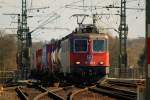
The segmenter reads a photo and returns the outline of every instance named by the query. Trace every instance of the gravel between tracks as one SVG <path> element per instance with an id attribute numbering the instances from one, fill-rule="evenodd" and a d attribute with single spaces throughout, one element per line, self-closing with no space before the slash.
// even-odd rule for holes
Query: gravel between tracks
<path id="1" fill-rule="evenodd" d="M 33 98 L 37 96 L 37 95 L 42 93 L 42 92 L 34 88 L 26 88 L 28 87 L 21 89 L 25 94 L 27 94 L 29 100 L 33 100 Z"/>
<path id="2" fill-rule="evenodd" d="M 73 99 L 74 100 L 117 100 L 117 99 L 110 97 L 100 94 L 89 91 L 83 91 L 85 92 L 81 92 L 81 93 L 76 95 Z"/>
<path id="3" fill-rule="evenodd" d="M 1 92 L 0 93 L 0 100 L 19 100 L 19 99 L 15 90 L 16 89 L 8 89 L 10 90 L 5 90 Z"/>

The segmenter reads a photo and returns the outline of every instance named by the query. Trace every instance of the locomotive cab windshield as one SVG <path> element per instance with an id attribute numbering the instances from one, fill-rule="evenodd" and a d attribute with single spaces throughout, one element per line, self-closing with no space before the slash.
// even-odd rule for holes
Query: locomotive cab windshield
<path id="1" fill-rule="evenodd" d="M 87 52 L 88 50 L 87 43 L 88 45 L 87 40 L 88 39 L 75 39 L 74 42 L 74 52 Z"/>
<path id="2" fill-rule="evenodd" d="M 102 52 L 107 51 L 107 40 L 93 40 L 93 52 Z"/>

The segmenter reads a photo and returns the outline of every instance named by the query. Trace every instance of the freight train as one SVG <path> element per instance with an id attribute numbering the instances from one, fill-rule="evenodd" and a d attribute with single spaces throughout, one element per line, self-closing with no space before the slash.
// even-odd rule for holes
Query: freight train
<path id="1" fill-rule="evenodd" d="M 94 82 L 102 78 L 108 74 L 109 74 L 109 60 L 108 41 L 108 37 L 106 33 L 99 33 L 96 27 L 92 24 L 83 24 L 83 25 L 78 28 L 77 28 L 70 34 L 59 40 L 51 41 L 50 43 L 46 44 L 41 48 L 38 49 L 33 52 L 32 63 L 33 68 L 31 76 L 37 79 L 50 81 L 51 80 L 69 80 L 79 82 Z"/>

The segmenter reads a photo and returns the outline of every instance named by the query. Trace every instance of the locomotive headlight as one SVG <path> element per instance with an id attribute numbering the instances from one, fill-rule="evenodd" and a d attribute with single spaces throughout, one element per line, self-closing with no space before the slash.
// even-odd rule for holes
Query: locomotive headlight
<path id="1" fill-rule="evenodd" d="M 105 63 L 102 61 L 100 61 L 100 64 L 103 65 Z"/>
<path id="2" fill-rule="evenodd" d="M 77 61 L 76 64 L 80 64 L 81 63 Z"/>

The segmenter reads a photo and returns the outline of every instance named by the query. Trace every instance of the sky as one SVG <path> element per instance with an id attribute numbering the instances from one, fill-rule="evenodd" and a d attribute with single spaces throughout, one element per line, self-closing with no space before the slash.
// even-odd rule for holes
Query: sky
<path id="1" fill-rule="evenodd" d="M 92 20 L 91 15 L 96 13 L 99 14 L 106 13 L 113 14 L 120 13 L 120 9 L 106 9 L 102 8 L 99 9 L 95 7 L 104 7 L 109 5 L 120 6 L 120 0 L 27 0 L 28 17 L 29 16 L 34 16 L 28 18 L 28 25 L 31 31 L 38 27 L 39 26 L 45 27 L 44 29 L 40 28 L 33 32 L 32 35 L 33 41 L 48 41 L 52 39 L 53 38 L 57 38 L 57 39 L 61 38 L 65 36 L 74 30 L 77 25 L 76 18 L 71 16 L 74 14 L 88 14 L 91 16 L 85 20 L 85 23 L 92 23 Z M 17 16 L 3 15 L 5 14 L 14 13 L 16 14 L 21 13 L 21 0 L 0 0 L 0 29 L 6 28 L 17 28 Z M 128 38 L 132 38 L 143 37 L 145 36 L 145 10 L 131 10 L 127 9 L 127 22 L 129 29 L 128 34 Z M 120 17 L 115 15 L 111 15 L 107 16 L 98 16 L 97 19 L 97 26 L 101 28 L 114 28 L 109 30 L 101 30 L 104 31 L 109 31 L 109 34 L 116 36 L 118 36 L 118 33 L 113 30 L 113 29 L 117 29 L 118 29 L 120 21 Z M 145 8 L 145 0 L 127 0 L 127 8 Z M 16 29 L 7 29 L 5 33 L 16 33 Z M 42 8 L 40 9 L 34 9 L 36 8 Z"/>

